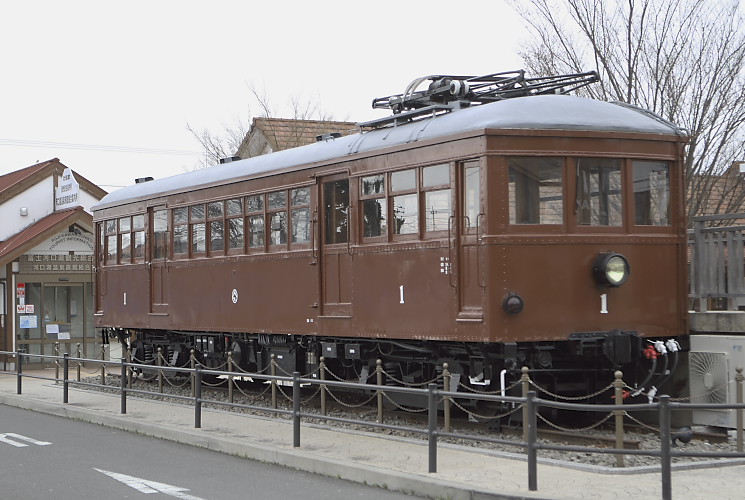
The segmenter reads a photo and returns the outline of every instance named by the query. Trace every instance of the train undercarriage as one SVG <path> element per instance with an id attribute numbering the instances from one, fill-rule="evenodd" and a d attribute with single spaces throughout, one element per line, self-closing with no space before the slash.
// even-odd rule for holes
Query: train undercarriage
<path id="1" fill-rule="evenodd" d="M 192 355 L 203 366 L 217 370 L 226 370 L 229 352 L 235 370 L 250 373 L 270 373 L 272 361 L 276 364 L 276 375 L 290 375 L 295 371 L 308 378 L 319 377 L 320 362 L 337 378 L 376 385 L 378 360 L 382 371 L 382 382 L 387 385 L 408 385 L 419 388 L 433 381 L 443 388 L 443 367 L 451 374 L 450 391 L 472 390 L 519 396 L 522 367 L 528 366 L 532 383 L 551 394 L 573 397 L 591 394 L 612 383 L 615 370 L 620 370 L 632 396 L 655 390 L 668 381 L 678 363 L 680 345 L 673 339 L 650 341 L 630 332 L 617 331 L 574 334 L 566 341 L 548 341 L 524 343 L 471 343 L 350 338 L 265 334 L 225 334 L 176 331 L 130 330 L 115 328 L 106 332 L 131 349 L 132 361 L 156 366 L 158 353 L 162 356 L 161 363 L 176 367 L 189 368 Z M 400 404 L 418 406 L 418 402 L 402 400 Z"/>

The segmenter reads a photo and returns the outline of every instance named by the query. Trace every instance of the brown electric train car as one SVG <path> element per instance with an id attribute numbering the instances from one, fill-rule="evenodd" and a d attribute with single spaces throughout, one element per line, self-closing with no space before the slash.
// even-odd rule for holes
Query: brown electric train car
<path id="1" fill-rule="evenodd" d="M 186 366 L 191 349 L 206 366 L 222 366 L 230 350 L 241 370 L 264 370 L 273 353 L 284 371 L 312 372 L 323 355 L 329 368 L 345 378 L 367 373 L 379 358 L 388 372 L 413 382 L 430 380 L 445 361 L 467 386 L 495 389 L 516 377 L 523 365 L 557 391 L 585 392 L 612 381 L 612 371 L 621 367 L 640 386 L 660 383 L 677 359 L 678 338 L 686 334 L 686 235 L 683 168 L 684 131 L 653 114 L 631 106 L 565 95 L 597 78 L 593 73 L 530 80 L 520 72 L 473 77 L 433 76 L 415 82 L 402 94 L 374 100 L 372 105 L 393 110 L 392 116 L 362 124 L 358 134 L 323 136 L 314 144 L 129 186 L 108 195 L 93 209 L 97 230 L 96 327 L 132 333 L 133 358 L 150 364 L 158 347 L 171 365 Z"/>

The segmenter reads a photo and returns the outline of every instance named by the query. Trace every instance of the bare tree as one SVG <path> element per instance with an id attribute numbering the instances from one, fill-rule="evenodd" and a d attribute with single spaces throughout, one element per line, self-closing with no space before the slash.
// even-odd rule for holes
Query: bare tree
<path id="1" fill-rule="evenodd" d="M 237 155 L 240 148 L 250 129 L 251 118 L 249 112 L 249 119 L 245 122 L 238 118 L 231 124 L 225 125 L 223 132 L 215 133 L 206 129 L 199 132 L 187 124 L 187 128 L 202 146 L 205 152 L 204 157 L 195 168 L 204 168 L 218 164 L 220 159 Z M 332 116 L 320 110 L 316 100 L 309 99 L 305 100 L 298 96 L 292 96 L 288 101 L 289 119 L 297 121 L 308 120 L 328 121 L 333 120 Z M 277 111 L 264 89 L 259 89 L 252 83 L 248 85 L 251 98 L 260 110 L 258 116 L 266 118 L 279 116 Z M 302 145 L 302 126 L 298 125 L 294 133 L 290 128 L 290 135 L 286 135 L 288 131 L 286 127 L 282 129 L 282 139 L 283 149 Z M 270 127 L 265 132 L 269 134 L 277 134 L 281 132 Z"/>
<path id="2" fill-rule="evenodd" d="M 745 197 L 742 176 L 730 169 L 745 156 L 744 134 L 745 110 L 745 25 L 736 0 L 528 0 L 509 0 L 526 21 L 536 38 L 520 51 L 529 72 L 537 74 L 576 72 L 597 69 L 601 76 L 601 84 L 584 90 L 590 97 L 606 100 L 619 100 L 648 109 L 688 130 L 690 137 L 685 160 L 689 216 L 713 212 L 741 211 Z"/>

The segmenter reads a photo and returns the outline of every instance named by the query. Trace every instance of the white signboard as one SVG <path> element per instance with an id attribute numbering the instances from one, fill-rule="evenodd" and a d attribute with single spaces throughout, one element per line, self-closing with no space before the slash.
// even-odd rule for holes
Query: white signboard
<path id="1" fill-rule="evenodd" d="M 26 316 L 19 316 L 19 324 L 20 328 L 38 328 L 38 323 L 37 316 L 33 315 Z"/>
<path id="2" fill-rule="evenodd" d="M 55 209 L 58 210 L 68 208 L 76 207 L 80 205 L 78 200 L 79 190 L 79 184 L 75 179 L 71 169 L 67 168 L 63 172 L 61 180 L 55 191 Z"/>

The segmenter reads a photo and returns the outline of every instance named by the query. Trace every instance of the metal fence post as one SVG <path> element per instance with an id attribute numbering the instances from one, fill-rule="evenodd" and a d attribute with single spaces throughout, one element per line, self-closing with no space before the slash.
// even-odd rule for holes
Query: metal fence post
<path id="1" fill-rule="evenodd" d="M 671 481 L 671 431 L 670 398 L 667 394 L 659 397 L 659 418 L 661 454 L 661 466 L 662 496 L 663 500 L 672 500 Z"/>
<path id="2" fill-rule="evenodd" d="M 614 411 L 615 416 L 616 449 L 624 449 L 624 429 L 623 427 L 624 411 L 619 409 Z M 623 406 L 623 391 L 624 383 L 622 379 L 624 374 L 620 371 L 614 372 L 615 379 L 613 383 L 614 388 L 615 406 Z M 619 452 L 616 456 L 616 467 L 624 467 L 624 454 Z"/>
<path id="3" fill-rule="evenodd" d="M 526 397 L 527 399 L 528 425 L 527 453 L 528 457 L 528 482 L 530 491 L 537 491 L 537 450 L 536 446 L 537 442 L 537 415 L 538 409 L 536 391 L 529 391 Z"/>
<path id="4" fill-rule="evenodd" d="M 59 363 L 59 359 L 55 359 L 55 384 L 58 384 L 60 379 L 59 374 L 59 370 L 60 366 Z M 55 342 L 54 347 L 55 356 L 60 356 L 59 347 L 60 343 L 59 342 Z"/>
<path id="5" fill-rule="evenodd" d="M 63 364 L 63 403 L 67 404 L 69 400 L 69 353 L 64 353 Z"/>
<path id="6" fill-rule="evenodd" d="M 523 366 L 521 370 L 521 377 L 522 397 L 527 398 L 529 392 L 530 386 L 529 368 L 527 366 Z M 522 423 L 523 431 L 523 441 L 527 442 L 529 437 L 528 432 L 529 410 L 526 403 L 523 407 L 522 413 L 523 419 Z"/>
<path id="7" fill-rule="evenodd" d="M 17 394 L 22 394 L 22 363 L 23 365 L 22 358 L 22 354 L 20 348 L 16 354 L 17 364 L 16 362 L 17 368 Z"/>
<path id="8" fill-rule="evenodd" d="M 194 386 L 195 412 L 195 428 L 201 428 L 201 409 L 202 375 L 200 367 L 196 366 L 193 373 Z"/>
<path id="9" fill-rule="evenodd" d="M 192 371 L 190 374 L 191 388 L 191 393 L 192 397 L 196 397 L 195 380 L 196 372 Z M 194 371 L 196 367 L 195 350 L 191 348 L 190 353 L 190 369 Z"/>
<path id="10" fill-rule="evenodd" d="M 82 357 L 81 348 L 81 344 L 77 342 L 76 346 L 77 350 L 77 355 L 76 355 L 78 359 L 77 364 L 77 371 L 76 369 L 77 381 L 80 382 L 81 380 L 81 366 L 82 364 L 80 360 Z"/>
<path id="11" fill-rule="evenodd" d="M 378 387 L 377 392 L 377 410 L 378 408 L 377 421 L 379 423 L 383 423 L 383 393 L 381 388 L 383 384 L 382 359 L 376 359 L 376 383 Z"/>
<path id="12" fill-rule="evenodd" d="M 128 368 L 126 358 L 122 356 L 121 361 L 121 372 L 120 376 L 121 378 L 120 382 L 121 400 L 121 407 L 120 414 L 127 414 L 126 407 L 126 396 L 127 374 Z"/>
<path id="13" fill-rule="evenodd" d="M 277 409 L 277 381 L 273 378 L 271 381 L 272 405 L 272 409 Z M 276 376 L 276 358 L 275 354 L 271 354 L 270 371 L 271 376 L 274 377 Z"/>
<path id="14" fill-rule="evenodd" d="M 437 473 L 437 385 L 431 382 L 428 386 L 428 436 L 429 458 L 429 473 Z"/>
<path id="15" fill-rule="evenodd" d="M 301 404 L 300 383 L 300 373 L 296 371 L 293 374 L 293 410 L 292 414 L 293 422 L 293 447 L 300 447 L 300 408 Z"/>
<path id="16" fill-rule="evenodd" d="M 321 405 L 321 414 L 326 417 L 327 414 L 326 401 L 327 389 L 325 384 L 321 384 L 321 391 L 320 395 Z M 325 357 L 321 356 L 320 358 L 319 373 L 320 378 L 322 382 L 326 380 L 326 374 Z"/>
<path id="17" fill-rule="evenodd" d="M 233 377 L 232 373 L 233 369 L 233 355 L 232 351 L 229 351 L 228 354 L 227 367 L 227 371 L 232 374 L 228 376 L 228 394 L 229 402 L 232 403 L 234 402 L 233 385 Z"/>
<path id="18" fill-rule="evenodd" d="M 451 399 L 449 396 L 445 396 L 443 402 L 444 430 L 448 434 L 451 430 Z M 451 391 L 450 384 L 451 386 L 451 375 L 449 371 L 449 367 L 448 363 L 443 363 L 443 387 L 444 391 L 449 392 Z"/>
<path id="19" fill-rule="evenodd" d="M 104 363 L 102 363 L 101 366 L 101 385 L 104 386 L 106 385 L 106 367 Z M 102 344 L 101 349 L 101 360 L 105 362 L 105 346 L 106 345 Z"/>
<path id="20" fill-rule="evenodd" d="M 157 351 L 157 356 L 156 363 L 159 368 L 158 371 L 158 390 L 161 395 L 163 392 L 163 373 L 160 367 L 162 367 L 162 348 L 158 346 Z M 192 395 L 194 394 L 192 390 Z"/>
<path id="21" fill-rule="evenodd" d="M 737 408 L 736 412 L 736 440 L 737 452 L 742 453 L 743 451 L 743 412 L 742 408 Z M 736 369 L 736 374 L 735 378 L 736 382 L 736 401 L 739 406 L 743 403 L 743 382 L 745 378 L 743 375 L 743 367 L 739 366 Z"/>
<path id="22" fill-rule="evenodd" d="M 128 388 L 132 388 L 132 368 L 131 366 L 127 366 L 127 386 Z M 126 355 L 127 363 L 131 363 L 132 361 L 132 356 L 131 347 L 128 347 L 126 351 Z"/>

